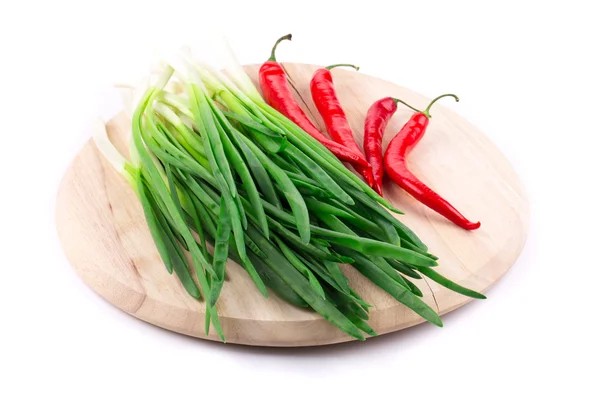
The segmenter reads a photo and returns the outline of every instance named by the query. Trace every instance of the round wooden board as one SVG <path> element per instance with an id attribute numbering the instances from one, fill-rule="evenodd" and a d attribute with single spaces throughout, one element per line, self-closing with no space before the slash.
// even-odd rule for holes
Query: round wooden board
<path id="1" fill-rule="evenodd" d="M 415 173 L 471 219 L 482 221 L 482 228 L 471 232 L 462 230 L 414 200 L 391 182 L 385 182 L 384 196 L 407 215 L 397 216 L 418 234 L 439 259 L 439 271 L 464 286 L 483 292 L 498 280 L 512 265 L 524 246 L 529 224 L 529 207 L 517 175 L 502 154 L 484 134 L 459 116 L 440 105 L 434 105 L 433 116 L 427 133 L 410 157 L 410 164 Z M 175 276 L 167 273 L 155 248 L 144 219 L 142 209 L 132 189 L 99 153 L 93 142 L 89 141 L 75 158 L 58 191 L 56 220 L 59 237 L 69 261 L 85 282 L 105 299 L 127 313 L 155 325 L 184 334 L 218 341 L 212 330 L 208 338 L 204 333 L 204 306 L 186 293 Z M 272 294 L 268 300 L 262 297 L 241 267 L 230 261 L 227 267 L 229 277 L 217 306 L 226 339 L 230 343 L 267 346 L 307 346 L 329 344 L 353 340 L 315 313 L 288 305 Z M 366 111 L 375 100 L 387 96 L 399 97 L 414 105 L 424 107 L 429 99 L 389 82 L 354 71 L 338 69 L 332 71 L 340 99 L 360 145 Z M 424 321 L 366 279 L 350 266 L 342 266 L 355 290 L 373 305 L 369 323 L 380 335 L 415 325 Z M 323 125 L 311 99 L 308 83 L 316 66 L 301 64 L 283 64 L 300 102 L 322 131 Z M 424 293 L 424 300 L 442 315 L 471 301 L 426 279 L 415 282 Z M 126 137 L 130 120 L 122 113 L 106 124 L 110 138 L 123 154 L 128 154 Z M 401 106 L 389 124 L 384 138 L 383 149 L 411 114 L 410 110 Z M 245 67 L 251 78 L 256 81 L 258 65 Z"/>

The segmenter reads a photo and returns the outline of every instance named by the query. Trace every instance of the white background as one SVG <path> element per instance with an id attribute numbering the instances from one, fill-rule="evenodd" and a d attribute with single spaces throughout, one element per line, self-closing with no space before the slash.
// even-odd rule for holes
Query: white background
<path id="1" fill-rule="evenodd" d="M 1 196 L 0 227 L 2 258 L 0 292 L 0 399 L 137 399 L 218 398 L 255 395 L 263 399 L 286 398 L 459 398 L 465 399 L 546 398 L 552 395 L 583 399 L 599 398 L 598 379 L 598 250 L 599 101 L 598 14 L 593 1 L 366 1 L 283 1 L 207 2 L 132 2 L 103 0 L 87 1 L 2 2 L 0 9 Z M 98 95 L 105 85 L 138 68 L 152 42 L 168 41 L 178 32 L 191 35 L 209 22 L 225 30 L 242 63 L 264 62 L 274 38 L 292 31 L 295 40 L 279 48 L 279 60 L 322 64 L 354 62 L 367 74 L 378 76 L 430 96 L 449 91 L 460 94 L 461 103 L 445 103 L 484 131 L 510 159 L 528 191 L 532 213 L 530 236 L 522 255 L 503 280 L 488 292 L 489 300 L 476 302 L 445 316 L 443 330 L 427 324 L 367 341 L 313 349 L 279 350 L 215 344 L 167 332 L 131 318 L 103 301 L 82 283 L 66 261 L 55 235 L 54 202 L 58 182 L 76 151 L 87 138 L 86 125 L 97 112 Z"/>

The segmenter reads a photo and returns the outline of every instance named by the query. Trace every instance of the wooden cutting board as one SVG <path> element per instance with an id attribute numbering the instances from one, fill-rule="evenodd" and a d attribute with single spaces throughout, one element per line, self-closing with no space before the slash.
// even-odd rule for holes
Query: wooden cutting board
<path id="1" fill-rule="evenodd" d="M 450 201 L 470 219 L 483 222 L 479 230 L 468 232 L 457 227 L 416 201 L 389 181 L 384 184 L 384 196 L 407 215 L 397 216 L 417 233 L 439 259 L 439 271 L 464 286 L 483 292 L 502 277 L 515 261 L 524 246 L 529 226 L 529 206 L 518 178 L 510 164 L 489 139 L 474 126 L 440 104 L 434 106 L 427 134 L 411 155 L 410 164 L 415 174 Z M 141 206 L 128 184 L 103 158 L 91 139 L 75 158 L 59 187 L 56 214 L 57 231 L 67 258 L 86 284 L 116 307 L 144 321 L 183 334 L 204 338 L 204 306 L 185 292 L 175 275 L 169 275 L 161 262 L 145 222 Z M 229 276 L 217 306 L 228 343 L 269 346 L 302 346 L 321 345 L 353 340 L 315 313 L 288 305 L 272 293 L 268 300 L 262 297 L 241 267 L 230 261 L 226 268 Z M 332 71 L 338 93 L 358 142 L 362 143 L 364 118 L 369 107 L 375 100 L 387 96 L 399 97 L 417 107 L 425 107 L 429 99 L 392 83 L 354 71 L 336 69 Z M 348 265 L 344 270 L 358 294 L 374 306 L 368 322 L 380 335 L 422 323 L 422 319 L 381 290 Z M 323 125 L 311 99 L 308 83 L 316 66 L 301 64 L 284 64 L 300 102 L 322 131 Z M 424 293 L 424 300 L 442 315 L 471 301 L 424 278 L 415 282 Z M 123 154 L 128 154 L 126 137 L 130 121 L 122 112 L 106 125 L 110 138 Z M 384 148 L 412 113 L 401 105 L 386 129 Z M 256 84 L 258 65 L 245 67 Z M 212 330 L 207 339 L 219 340 Z"/>

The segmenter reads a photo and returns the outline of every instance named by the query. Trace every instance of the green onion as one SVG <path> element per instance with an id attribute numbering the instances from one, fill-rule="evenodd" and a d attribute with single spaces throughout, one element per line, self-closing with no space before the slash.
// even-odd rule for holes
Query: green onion
<path id="1" fill-rule="evenodd" d="M 102 124 L 95 125 L 94 141 L 101 152 L 133 188 L 139 199 L 153 241 L 168 274 L 175 275 L 190 296 L 204 302 L 206 333 L 212 325 L 221 340 L 225 342 L 216 307 L 226 280 L 229 258 L 244 269 L 262 295 L 268 297 L 267 287 L 290 305 L 312 309 L 336 327 L 359 341 L 377 334 L 366 322 L 372 305 L 359 296 L 339 265 L 347 262 L 387 293 L 425 319 L 441 327 L 441 320 L 434 310 L 422 301 L 423 294 L 410 279 L 421 279 L 421 274 L 458 293 L 477 298 L 485 296 L 455 283 L 432 269 L 438 264 L 423 242 L 391 212 L 401 213 L 376 193 L 323 146 L 291 121 L 266 104 L 239 65 L 233 64 L 226 74 L 193 62 L 186 53 L 168 61 L 155 84 L 148 87 L 132 114 L 132 131 L 129 162 L 113 147 Z M 183 88 L 184 93 L 170 92 L 170 87 Z"/>

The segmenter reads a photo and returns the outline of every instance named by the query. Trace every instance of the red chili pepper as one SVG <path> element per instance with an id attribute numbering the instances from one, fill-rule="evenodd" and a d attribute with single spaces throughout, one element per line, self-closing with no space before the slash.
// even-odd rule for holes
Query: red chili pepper
<path id="1" fill-rule="evenodd" d="M 374 102 L 369 109 L 365 120 L 364 131 L 364 140 L 363 144 L 367 160 L 371 166 L 374 180 L 374 189 L 382 196 L 382 184 L 384 172 L 382 144 L 382 140 L 385 128 L 391 118 L 396 111 L 398 102 L 410 106 L 400 99 L 387 97 Z"/>
<path id="2" fill-rule="evenodd" d="M 443 97 L 449 96 L 454 97 L 458 102 L 458 97 L 451 94 L 446 94 L 438 97 L 433 100 L 424 111 L 417 111 L 402 128 L 389 144 L 384 155 L 384 162 L 387 175 L 397 184 L 422 203 L 450 220 L 457 225 L 467 230 L 474 230 L 480 227 L 480 222 L 472 222 L 468 220 L 457 210 L 449 203 L 441 197 L 412 174 L 408 169 L 406 161 L 406 157 L 420 140 L 423 137 L 431 117 L 429 111 L 432 105 L 438 100 Z"/>
<path id="3" fill-rule="evenodd" d="M 309 119 L 296 101 L 288 84 L 285 72 L 280 64 L 276 61 L 275 52 L 277 45 L 284 40 L 291 40 L 291 33 L 278 39 L 272 49 L 271 56 L 261 67 L 259 71 L 259 81 L 263 95 L 267 103 L 292 121 L 327 148 L 337 157 L 341 160 L 354 164 L 368 166 L 366 158 L 359 152 L 357 153 L 348 149 L 328 138 L 319 131 Z"/>
<path id="4" fill-rule="evenodd" d="M 340 66 L 347 66 L 352 67 L 358 70 L 358 67 L 350 64 L 336 64 L 323 68 L 317 69 L 313 75 L 310 83 L 310 87 L 313 100 L 317 108 L 325 123 L 327 131 L 335 142 L 343 145 L 354 152 L 362 153 L 354 138 L 353 132 L 349 124 L 345 113 L 338 98 L 334 87 L 331 69 Z M 381 189 L 376 187 L 371 166 L 355 166 L 356 170 L 364 177 L 368 185 L 373 188 L 381 195 Z"/>

